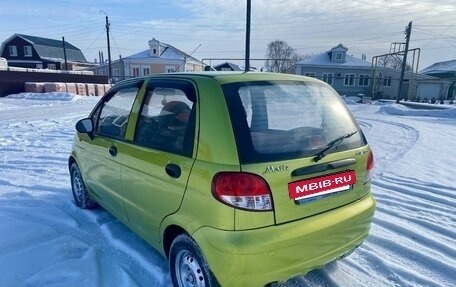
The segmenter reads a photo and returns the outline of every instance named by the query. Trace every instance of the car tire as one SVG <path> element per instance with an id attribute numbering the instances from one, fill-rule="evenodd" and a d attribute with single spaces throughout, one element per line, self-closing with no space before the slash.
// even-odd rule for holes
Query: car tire
<path id="1" fill-rule="evenodd" d="M 99 206 L 90 196 L 88 192 L 82 177 L 81 173 L 77 164 L 73 163 L 70 167 L 70 172 L 72 192 L 76 206 L 77 206 L 83 209 L 93 209 Z"/>
<path id="2" fill-rule="evenodd" d="M 177 236 L 172 243 L 169 254 L 169 267 L 173 284 L 176 287 L 218 287 L 220 286 L 209 268 L 208 264 L 196 242 L 191 237 L 186 234 L 182 234 Z"/>

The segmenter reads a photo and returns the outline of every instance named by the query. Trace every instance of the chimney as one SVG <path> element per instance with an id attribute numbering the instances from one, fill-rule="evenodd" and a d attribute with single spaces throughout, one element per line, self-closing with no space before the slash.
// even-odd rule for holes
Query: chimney
<path id="1" fill-rule="evenodd" d="M 159 41 L 154 38 L 153 39 L 149 41 L 149 46 L 150 48 L 149 53 L 151 57 L 159 57 L 161 53 L 160 49 L 160 45 Z"/>

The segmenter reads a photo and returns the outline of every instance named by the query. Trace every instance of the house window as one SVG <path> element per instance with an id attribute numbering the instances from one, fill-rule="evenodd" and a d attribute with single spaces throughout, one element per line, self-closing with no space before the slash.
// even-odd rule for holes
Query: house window
<path id="1" fill-rule="evenodd" d="M 345 74 L 344 85 L 345 86 L 354 86 L 355 78 L 355 74 Z"/>
<path id="2" fill-rule="evenodd" d="M 27 57 L 32 57 L 32 47 L 30 46 L 24 46 L 24 56 Z"/>
<path id="3" fill-rule="evenodd" d="M 42 69 L 43 68 L 43 64 L 41 63 L 37 64 L 36 65 L 37 70 L 38 69 Z"/>
<path id="4" fill-rule="evenodd" d="M 52 70 L 56 70 L 56 64 L 50 63 L 48 63 L 47 66 L 47 68 Z"/>
<path id="5" fill-rule="evenodd" d="M 392 78 L 391 76 L 386 76 L 388 77 L 384 77 L 383 80 L 383 86 L 388 87 L 390 87 L 391 86 Z"/>
<path id="6" fill-rule="evenodd" d="M 342 54 L 340 53 L 336 53 L 336 59 L 338 60 L 342 60 Z"/>
<path id="7" fill-rule="evenodd" d="M 15 46 L 9 46 L 9 56 L 18 56 L 17 51 L 17 47 Z"/>
<path id="8" fill-rule="evenodd" d="M 305 76 L 312 77 L 316 78 L 316 73 L 314 72 L 307 72 L 303 75 Z"/>
<path id="9" fill-rule="evenodd" d="M 333 83 L 333 79 L 334 75 L 331 73 L 323 73 L 322 76 L 322 80 L 330 85 L 334 84 Z"/>
<path id="10" fill-rule="evenodd" d="M 173 73 L 177 70 L 175 70 L 175 66 L 166 66 L 165 69 L 166 72 L 169 73 Z"/>
<path id="11" fill-rule="evenodd" d="M 362 86 L 364 87 L 369 85 L 369 80 L 370 76 L 365 74 L 361 74 L 360 76 L 359 74 L 358 85 L 358 86 Z"/>
<path id="12" fill-rule="evenodd" d="M 136 67 L 132 68 L 132 71 L 133 77 L 138 77 L 140 74 L 140 68 Z"/>
<path id="13" fill-rule="evenodd" d="M 107 75 L 107 70 L 105 69 L 99 69 L 98 71 L 98 75 Z"/>
<path id="14" fill-rule="evenodd" d="M 185 66 L 185 70 L 186 72 L 190 72 L 195 71 L 195 67 L 194 65 L 190 65 L 186 64 Z"/>
<path id="15" fill-rule="evenodd" d="M 150 74 L 150 68 L 143 68 L 143 75 L 145 76 Z"/>

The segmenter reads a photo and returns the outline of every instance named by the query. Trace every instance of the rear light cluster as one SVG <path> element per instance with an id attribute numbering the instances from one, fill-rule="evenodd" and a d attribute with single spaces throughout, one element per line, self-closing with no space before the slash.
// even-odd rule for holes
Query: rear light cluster
<path id="1" fill-rule="evenodd" d="M 366 183 L 370 181 L 372 176 L 372 173 L 374 165 L 374 159 L 372 151 L 369 151 L 367 163 L 366 169 L 365 178 L 364 182 Z"/>
<path id="2" fill-rule="evenodd" d="M 272 199 L 270 189 L 268 185 L 262 177 L 253 174 L 238 172 L 221 172 L 214 176 L 212 184 L 212 192 L 214 197 L 221 202 L 233 207 L 241 209 L 257 211 L 272 211 Z"/>

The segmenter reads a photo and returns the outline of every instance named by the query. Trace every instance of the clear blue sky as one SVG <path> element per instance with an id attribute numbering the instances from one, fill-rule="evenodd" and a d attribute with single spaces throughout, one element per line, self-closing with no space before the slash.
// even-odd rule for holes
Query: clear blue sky
<path id="1" fill-rule="evenodd" d="M 190 54 L 201 44 L 193 54 L 197 59 L 218 58 L 243 58 L 245 53 L 245 18 L 246 0 L 91 0 L 63 0 L 59 1 L 41 0 L 0 0 L 0 42 L 17 33 L 59 39 L 64 36 L 65 40 L 81 49 L 88 60 L 92 61 L 98 57 L 98 51 L 103 51 L 107 59 L 107 50 L 104 13 L 109 16 L 111 27 L 111 51 L 113 59 L 133 54 L 147 49 L 149 40 L 153 38 L 173 45 Z M 348 53 L 358 57 L 365 53 L 369 62 L 373 56 L 388 53 L 392 42 L 405 42 L 404 30 L 409 21 L 413 21 L 410 48 L 421 48 L 420 70 L 436 62 L 456 59 L 456 0 L 444 0 L 436 2 L 432 0 L 337 0 L 315 1 L 293 0 L 252 0 L 251 58 L 265 58 L 267 43 L 277 39 L 284 40 L 300 54 L 314 54 L 326 51 L 340 43 L 349 49 Z M 262 67 L 261 61 L 254 65 Z"/>

